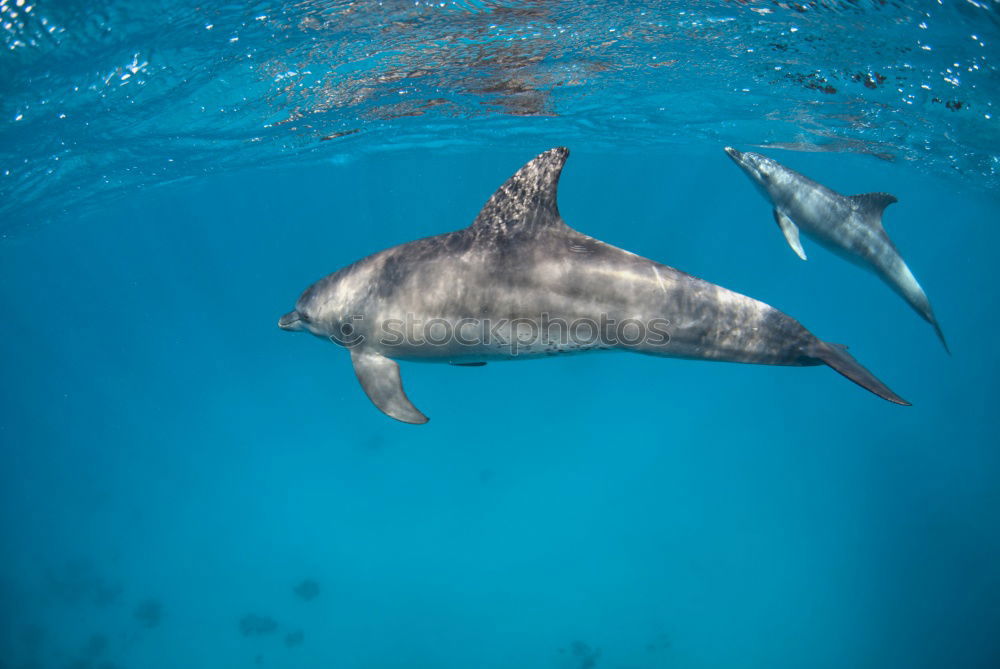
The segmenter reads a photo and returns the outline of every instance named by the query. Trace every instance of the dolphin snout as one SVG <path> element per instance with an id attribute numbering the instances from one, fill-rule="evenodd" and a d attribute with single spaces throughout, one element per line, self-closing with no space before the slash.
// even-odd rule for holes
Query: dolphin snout
<path id="1" fill-rule="evenodd" d="M 297 331 L 302 329 L 303 325 L 301 317 L 297 311 L 293 310 L 280 318 L 278 322 L 278 327 L 284 330 L 293 331 Z"/>
<path id="2" fill-rule="evenodd" d="M 743 156 L 741 152 L 731 147 L 726 146 L 728 147 L 724 147 L 725 152 L 736 162 L 740 162 Z"/>

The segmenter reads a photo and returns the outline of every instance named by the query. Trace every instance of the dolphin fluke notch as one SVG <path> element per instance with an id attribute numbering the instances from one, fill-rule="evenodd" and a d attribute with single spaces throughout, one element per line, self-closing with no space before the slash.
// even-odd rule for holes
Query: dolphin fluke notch
<path id="1" fill-rule="evenodd" d="M 501 236 L 528 233 L 549 227 L 565 227 L 559 214 L 557 203 L 557 188 L 562 169 L 570 152 L 565 147 L 557 147 L 544 152 L 526 164 L 505 182 L 490 198 L 479 213 L 470 228 L 478 233 L 490 233 Z"/>
<path id="2" fill-rule="evenodd" d="M 903 406 L 910 406 L 911 404 L 896 394 L 857 361 L 843 346 L 818 341 L 811 352 L 812 356 L 816 358 L 853 382 L 888 401 Z"/>

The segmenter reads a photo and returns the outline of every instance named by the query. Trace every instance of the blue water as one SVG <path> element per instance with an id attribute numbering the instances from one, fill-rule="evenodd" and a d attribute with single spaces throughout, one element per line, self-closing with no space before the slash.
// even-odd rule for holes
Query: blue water
<path id="1" fill-rule="evenodd" d="M 235 5 L 2 1 L 5 51 L 0 66 L 0 668 L 151 669 L 186 667 L 530 668 L 1000 667 L 1000 476 L 996 251 L 999 243 L 997 3 L 703 3 L 630 4 L 319 3 Z M 839 342 L 914 406 L 893 407 L 829 370 L 718 364 L 608 353 L 480 367 L 402 364 L 407 393 L 431 421 L 422 427 L 396 423 L 370 405 L 338 347 L 275 327 L 303 288 L 322 276 L 383 247 L 466 226 L 502 181 L 539 152 L 561 144 L 572 149 L 558 193 L 564 220 L 583 232 L 773 304 L 828 341 Z M 954 353 L 949 358 L 928 326 L 879 280 L 806 240 L 807 263 L 787 249 L 764 200 L 721 150 L 724 145 L 760 150 L 841 192 L 887 191 L 900 198 L 885 214 L 886 227 L 927 291 Z"/>

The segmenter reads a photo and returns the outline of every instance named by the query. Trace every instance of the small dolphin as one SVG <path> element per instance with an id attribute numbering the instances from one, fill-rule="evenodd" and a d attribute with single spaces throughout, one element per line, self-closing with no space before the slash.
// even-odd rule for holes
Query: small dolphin
<path id="1" fill-rule="evenodd" d="M 432 361 L 472 366 L 491 360 L 505 360 L 597 350 L 626 350 L 668 357 L 797 366 L 825 364 L 879 396 L 898 404 L 908 404 L 861 366 L 844 348 L 820 341 L 795 320 L 768 305 L 594 239 L 569 228 L 558 213 L 556 191 L 568 149 L 555 147 L 530 161 L 494 192 L 470 227 L 394 247 L 361 259 L 306 288 L 293 310 L 278 321 L 280 329 L 309 332 L 348 347 L 358 379 L 371 401 L 388 416 L 407 423 L 424 423 L 428 419 L 410 403 L 402 387 L 397 360 Z"/>
<path id="2" fill-rule="evenodd" d="M 825 247 L 850 261 L 874 272 L 905 300 L 923 318 L 933 326 L 946 351 L 948 346 L 927 297 L 884 229 L 881 218 L 885 207 L 898 201 L 892 194 L 872 193 L 850 196 L 843 196 L 761 154 L 725 147 L 725 151 L 748 176 L 774 206 L 773 216 L 791 248 L 803 260 L 807 259 L 799 238 L 800 229 Z"/>

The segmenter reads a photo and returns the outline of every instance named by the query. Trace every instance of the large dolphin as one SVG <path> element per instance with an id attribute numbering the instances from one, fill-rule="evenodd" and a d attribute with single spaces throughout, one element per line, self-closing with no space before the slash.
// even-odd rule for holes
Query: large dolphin
<path id="1" fill-rule="evenodd" d="M 468 228 L 396 246 L 362 259 L 312 284 L 298 299 L 295 310 L 280 318 L 279 328 L 305 331 L 348 347 L 357 377 L 369 398 L 383 413 L 406 423 L 424 423 L 428 419 L 410 403 L 402 387 L 397 360 L 444 362 L 475 366 L 493 360 L 533 357 L 583 351 L 617 349 L 670 357 L 793 366 L 825 364 L 879 396 L 898 404 L 908 404 L 861 366 L 844 348 L 820 341 L 795 320 L 768 305 L 581 234 L 564 224 L 557 207 L 557 184 L 569 150 L 556 147 L 531 160 L 497 190 Z"/>
<path id="2" fill-rule="evenodd" d="M 725 151 L 746 174 L 773 205 L 773 216 L 791 248 L 802 260 L 807 259 L 799 238 L 800 229 L 822 245 L 852 262 L 872 271 L 880 277 L 932 326 L 947 351 L 948 346 L 927 297 L 882 226 L 883 210 L 898 199 L 889 193 L 869 193 L 851 196 L 844 196 L 761 154 L 725 147 Z"/>

